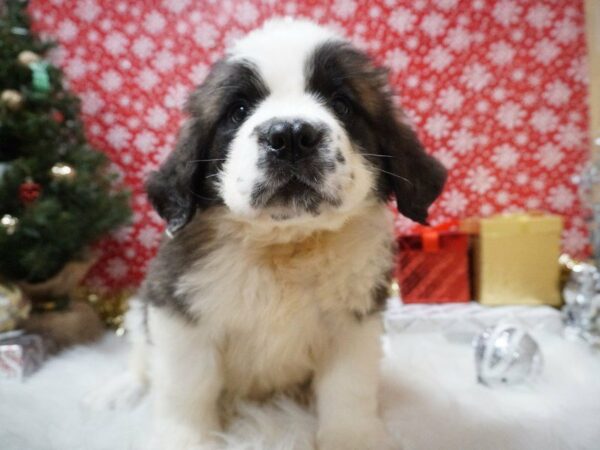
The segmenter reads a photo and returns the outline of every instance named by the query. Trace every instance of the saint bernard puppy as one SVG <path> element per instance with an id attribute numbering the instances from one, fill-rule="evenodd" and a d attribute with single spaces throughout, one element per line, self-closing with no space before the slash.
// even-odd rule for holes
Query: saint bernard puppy
<path id="1" fill-rule="evenodd" d="M 134 339 L 134 365 L 139 387 L 151 382 L 155 403 L 156 434 L 162 449 L 213 449 L 213 435 L 224 428 L 239 399 L 261 401 L 281 392 L 310 402 L 318 417 L 316 445 L 319 450 L 380 450 L 398 448 L 390 443 L 378 413 L 377 396 L 380 358 L 381 316 L 394 259 L 393 219 L 387 203 L 394 195 L 400 214 L 424 224 L 429 206 L 441 192 L 447 175 L 443 167 L 425 152 L 416 135 L 393 104 L 386 73 L 366 55 L 337 34 L 307 21 L 277 18 L 235 43 L 190 97 L 185 108 L 189 116 L 181 131 L 176 149 L 146 183 L 149 198 L 169 229 L 141 290 L 142 335 Z"/>

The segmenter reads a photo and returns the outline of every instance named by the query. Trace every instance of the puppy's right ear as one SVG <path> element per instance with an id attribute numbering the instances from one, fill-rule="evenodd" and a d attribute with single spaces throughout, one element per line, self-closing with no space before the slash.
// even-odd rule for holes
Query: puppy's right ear
<path id="1" fill-rule="evenodd" d="M 167 232 L 172 234 L 182 228 L 192 219 L 197 206 L 194 191 L 194 181 L 201 165 L 196 162 L 201 139 L 201 131 L 197 118 L 190 118 L 184 125 L 180 131 L 176 148 L 158 170 L 151 173 L 146 183 L 146 190 L 151 203 L 158 213 L 167 223 Z"/>

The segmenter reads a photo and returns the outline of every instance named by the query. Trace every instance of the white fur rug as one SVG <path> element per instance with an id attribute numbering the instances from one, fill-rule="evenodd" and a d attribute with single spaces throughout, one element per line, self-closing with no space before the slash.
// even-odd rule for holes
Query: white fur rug
<path id="1" fill-rule="evenodd" d="M 540 380 L 532 385 L 490 389 L 475 382 L 472 350 L 468 343 L 448 337 L 447 329 L 442 332 L 439 322 L 429 328 L 420 326 L 416 333 L 405 326 L 391 327 L 386 338 L 386 358 L 383 365 L 383 386 L 382 399 L 385 419 L 391 434 L 409 450 L 596 450 L 600 448 L 600 354 L 591 352 L 584 344 L 567 342 L 555 332 L 540 330 L 533 332 L 543 350 L 546 365 Z M 125 370 L 126 343 L 112 335 L 93 347 L 73 349 L 47 361 L 42 369 L 24 382 L 0 381 L 0 448 L 4 450 L 105 450 L 146 449 L 145 440 L 150 429 L 149 398 L 131 411 L 92 412 L 81 406 L 80 399 L 100 383 L 104 383 Z M 226 435 L 226 450 L 313 450 L 314 417 L 285 399 L 262 407 L 248 405 Z"/>

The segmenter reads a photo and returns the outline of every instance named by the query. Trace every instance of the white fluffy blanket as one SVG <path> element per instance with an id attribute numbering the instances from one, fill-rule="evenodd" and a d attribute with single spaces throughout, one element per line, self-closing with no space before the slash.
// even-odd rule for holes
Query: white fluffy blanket
<path id="1" fill-rule="evenodd" d="M 591 352 L 584 344 L 567 342 L 554 332 L 539 331 L 535 333 L 544 353 L 545 366 L 541 379 L 531 385 L 489 389 L 475 382 L 472 348 L 467 343 L 448 338 L 447 330 L 419 328 L 418 332 L 391 326 L 386 339 L 386 358 L 383 365 L 383 385 L 382 398 L 385 420 L 392 435 L 409 450 L 591 450 L 600 448 L 600 354 Z M 108 336 L 100 343 L 88 348 L 77 348 L 48 360 L 41 370 L 24 382 L 0 381 L 0 449 L 8 450 L 113 450 L 146 448 L 145 440 L 150 429 L 149 399 L 145 400 L 132 411 L 92 412 L 81 405 L 81 398 L 100 383 L 104 383 L 125 369 L 126 343 L 115 336 Z M 225 436 L 227 450 L 313 450 L 314 417 L 285 399 L 262 407 L 248 405 Z"/>

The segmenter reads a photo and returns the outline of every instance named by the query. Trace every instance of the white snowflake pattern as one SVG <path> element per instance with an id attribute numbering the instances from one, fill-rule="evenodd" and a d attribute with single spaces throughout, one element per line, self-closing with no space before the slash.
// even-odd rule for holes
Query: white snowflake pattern
<path id="1" fill-rule="evenodd" d="M 570 189 L 563 185 L 560 185 L 551 187 L 548 196 L 548 200 L 552 208 L 557 211 L 562 212 L 568 210 L 572 206 L 575 199 L 575 195 Z"/>
<path id="2" fill-rule="evenodd" d="M 98 15 L 101 11 L 101 9 L 98 5 L 95 0 L 79 0 L 75 9 L 75 13 L 78 17 L 87 22 L 91 22 L 95 20 Z"/>
<path id="3" fill-rule="evenodd" d="M 505 89 L 501 87 L 497 87 L 492 90 L 492 97 L 495 101 L 499 102 L 503 101 L 506 97 L 507 94 Z"/>
<path id="4" fill-rule="evenodd" d="M 433 38 L 434 38 L 444 33 L 448 21 L 441 15 L 437 13 L 430 13 L 423 18 L 420 26 L 423 31 L 428 35 Z"/>
<path id="5" fill-rule="evenodd" d="M 425 124 L 425 129 L 428 134 L 434 138 L 439 139 L 445 137 L 449 131 L 450 123 L 447 117 L 441 114 L 434 114 L 428 118 Z"/>
<path id="6" fill-rule="evenodd" d="M 343 19 L 347 19 L 351 17 L 356 12 L 357 5 L 355 0 L 335 0 L 332 8 L 335 15 Z"/>
<path id="7" fill-rule="evenodd" d="M 515 178 L 515 181 L 517 185 L 522 186 L 526 185 L 529 181 L 529 177 L 527 173 L 520 172 L 522 173 L 518 173 Z"/>
<path id="8" fill-rule="evenodd" d="M 508 129 L 512 130 L 518 126 L 522 123 L 525 112 L 520 106 L 520 105 L 512 101 L 508 101 L 499 107 L 497 112 L 495 116 L 499 123 Z"/>
<path id="9" fill-rule="evenodd" d="M 199 63 L 195 65 L 191 69 L 190 77 L 193 83 L 197 85 L 204 81 L 204 80 L 208 74 L 209 70 L 209 66 L 203 63 Z"/>
<path id="10" fill-rule="evenodd" d="M 564 155 L 560 148 L 550 142 L 541 146 L 538 150 L 536 157 L 539 161 L 542 166 L 548 169 L 552 169 L 558 165 L 563 159 Z"/>
<path id="11" fill-rule="evenodd" d="M 128 129 L 119 125 L 117 125 L 110 128 L 107 134 L 107 139 L 111 146 L 119 150 L 123 149 L 128 145 L 131 134 Z"/>
<path id="12" fill-rule="evenodd" d="M 163 0 L 162 5 L 168 10 L 174 13 L 180 13 L 190 5 L 191 1 L 192 0 Z"/>
<path id="13" fill-rule="evenodd" d="M 453 152 L 446 149 L 443 149 L 436 152 L 435 156 L 442 164 L 445 168 L 451 169 L 456 165 L 457 159 Z"/>
<path id="14" fill-rule="evenodd" d="M 106 270 L 109 275 L 114 279 L 122 279 L 127 275 L 128 271 L 128 266 L 122 258 L 115 257 L 110 259 L 106 262 Z"/>
<path id="15" fill-rule="evenodd" d="M 554 106 L 560 106 L 566 103 L 569 99 L 571 95 L 571 90 L 568 85 L 563 82 L 559 80 L 554 80 L 546 85 L 543 95 L 544 99 L 550 104 Z"/>
<path id="16" fill-rule="evenodd" d="M 247 0 L 236 5 L 236 13 L 234 16 L 240 24 L 248 26 L 254 24 L 258 18 L 259 13 L 255 5 Z"/>
<path id="17" fill-rule="evenodd" d="M 490 51 L 488 57 L 493 63 L 500 66 L 510 63 L 513 59 L 516 52 L 512 45 L 505 41 L 494 42 L 490 47 Z"/>
<path id="18" fill-rule="evenodd" d="M 110 70 L 104 73 L 103 73 L 100 79 L 100 84 L 106 92 L 113 92 L 117 90 L 121 87 L 123 81 L 121 75 L 117 72 L 113 70 Z"/>
<path id="19" fill-rule="evenodd" d="M 525 203 L 527 209 L 531 210 L 535 210 L 539 209 L 541 205 L 541 201 L 540 198 L 536 197 L 528 197 Z"/>
<path id="20" fill-rule="evenodd" d="M 457 89 L 453 87 L 448 87 L 441 90 L 437 98 L 437 102 L 442 110 L 446 111 L 451 113 L 459 109 L 462 105 L 464 101 L 464 97 L 461 92 Z"/>
<path id="21" fill-rule="evenodd" d="M 448 214 L 456 216 L 460 216 L 466 209 L 468 202 L 467 198 L 459 189 L 453 189 L 444 194 L 440 202 L 442 207 L 446 210 Z"/>
<path id="22" fill-rule="evenodd" d="M 488 85 L 492 79 L 492 76 L 486 68 L 486 67 L 478 63 L 474 63 L 470 65 L 465 67 L 461 76 L 461 80 L 468 88 L 478 92 Z"/>
<path id="23" fill-rule="evenodd" d="M 496 203 L 500 205 L 505 206 L 509 204 L 511 200 L 511 195 L 506 191 L 500 191 L 496 193 L 495 198 Z"/>
<path id="24" fill-rule="evenodd" d="M 153 150 L 156 145 L 156 137 L 154 133 L 147 131 L 143 131 L 137 135 L 134 141 L 134 145 L 140 152 L 145 153 L 149 153 Z"/>
<path id="25" fill-rule="evenodd" d="M 426 62 L 435 70 L 439 72 L 442 71 L 452 62 L 453 58 L 452 54 L 443 47 L 439 46 L 433 48 L 428 54 L 425 58 Z"/>
<path id="26" fill-rule="evenodd" d="M 512 0 L 501 0 L 496 3 L 493 9 L 492 13 L 495 20 L 504 26 L 508 26 L 519 21 L 522 8 L 516 1 Z"/>
<path id="27" fill-rule="evenodd" d="M 567 75 L 574 81 L 582 83 L 587 84 L 588 79 L 587 57 L 583 56 L 572 61 L 567 71 Z"/>
<path id="28" fill-rule="evenodd" d="M 168 88 L 167 93 L 164 100 L 164 104 L 169 108 L 174 108 L 181 109 L 186 101 L 188 93 L 188 88 L 181 84 L 177 84 Z"/>
<path id="29" fill-rule="evenodd" d="M 470 169 L 467 173 L 466 179 L 466 183 L 468 188 L 475 193 L 480 194 L 484 194 L 493 187 L 492 186 L 496 183 L 496 178 L 488 167 L 478 166 Z"/>
<path id="30" fill-rule="evenodd" d="M 407 53 L 402 50 L 398 48 L 387 50 L 385 58 L 385 65 L 395 72 L 400 72 L 407 68 L 410 62 L 410 59 Z"/>
<path id="31" fill-rule="evenodd" d="M 449 143 L 452 149 L 458 154 L 465 154 L 470 152 L 474 150 L 477 143 L 477 137 L 471 133 L 468 129 L 462 128 L 453 132 L 451 137 Z"/>
<path id="32" fill-rule="evenodd" d="M 146 121 L 151 128 L 158 129 L 164 126 L 167 122 L 169 117 L 165 109 L 159 106 L 153 106 L 149 111 L 146 117 Z"/>
<path id="33" fill-rule="evenodd" d="M 82 102 L 82 111 L 84 114 L 93 115 L 97 114 L 103 107 L 105 103 L 101 96 L 95 91 L 89 90 L 82 93 L 80 97 Z"/>
<path id="34" fill-rule="evenodd" d="M 406 8 L 400 7 L 393 11 L 388 19 L 388 22 L 391 28 L 395 30 L 399 33 L 405 33 L 413 28 L 416 18 L 412 12 Z"/>
<path id="35" fill-rule="evenodd" d="M 482 217 L 486 217 L 491 215 L 494 213 L 494 209 L 492 205 L 488 203 L 484 203 L 479 207 L 480 214 Z"/>
<path id="36" fill-rule="evenodd" d="M 517 163 L 519 159 L 519 155 L 515 147 L 509 144 L 502 144 L 494 149 L 494 153 L 491 159 L 498 168 L 504 169 L 508 169 L 514 167 Z"/>
<path id="37" fill-rule="evenodd" d="M 588 244 L 588 236 L 577 228 L 566 229 L 563 233 L 563 244 L 567 252 L 571 254 L 575 254 L 582 251 Z"/>
<path id="38" fill-rule="evenodd" d="M 148 249 L 152 249 L 157 245 L 161 238 L 162 232 L 155 227 L 149 225 L 144 227 L 139 231 L 138 236 L 138 240 L 142 246 Z"/>
<path id="39" fill-rule="evenodd" d="M 547 5 L 540 4 L 530 8 L 526 16 L 526 21 L 533 27 L 539 29 L 543 29 L 551 24 L 555 14 Z"/>
<path id="40" fill-rule="evenodd" d="M 541 108 L 535 111 L 530 118 L 530 122 L 534 129 L 541 133 L 546 133 L 556 128 L 558 124 L 558 118 L 552 110 L 548 108 Z"/>
<path id="41" fill-rule="evenodd" d="M 143 59 L 147 58 L 154 52 L 155 46 L 154 42 L 146 36 L 139 36 L 133 43 L 132 48 L 133 52 L 138 58 Z"/>
<path id="42" fill-rule="evenodd" d="M 462 51 L 466 49 L 470 46 L 472 39 L 471 34 L 463 27 L 457 27 L 449 30 L 445 39 L 445 44 L 452 49 L 456 51 Z"/>
<path id="43" fill-rule="evenodd" d="M 110 53 L 115 55 L 119 55 L 125 52 L 128 41 L 127 37 L 123 34 L 118 32 L 114 32 L 107 36 L 104 42 L 104 48 Z"/>
<path id="44" fill-rule="evenodd" d="M 533 47 L 530 52 L 531 56 L 539 62 L 546 65 L 551 64 L 556 58 L 560 51 L 559 47 L 551 40 L 547 38 L 544 38 L 537 42 Z"/>
<path id="45" fill-rule="evenodd" d="M 436 0 L 436 5 L 439 9 L 447 11 L 456 7 L 458 0 Z"/>
<path id="46" fill-rule="evenodd" d="M 176 64 L 176 60 L 175 56 L 171 51 L 167 50 L 162 50 L 157 53 L 156 57 L 153 62 L 153 67 L 159 72 L 165 73 L 172 71 Z"/>
<path id="47" fill-rule="evenodd" d="M 149 33 L 153 34 L 157 34 L 163 30 L 166 24 L 166 20 L 165 20 L 164 16 L 157 11 L 153 11 L 146 14 L 144 18 L 144 24 L 143 22 L 144 27 Z"/>
<path id="48" fill-rule="evenodd" d="M 208 49 L 215 47 L 217 39 L 219 35 L 218 30 L 213 26 L 209 24 L 203 24 L 196 29 L 193 35 L 193 38 L 196 43 L 201 46 Z"/>
<path id="49" fill-rule="evenodd" d="M 568 148 L 581 148 L 584 144 L 587 138 L 587 133 L 573 123 L 567 123 L 558 126 L 558 130 L 556 136 L 558 141 L 563 147 Z"/>
<path id="50" fill-rule="evenodd" d="M 142 69 L 137 78 L 137 81 L 140 87 L 145 90 L 149 90 L 153 89 L 155 85 L 159 82 L 159 78 L 157 74 L 152 70 L 148 68 L 144 68 L 146 69 Z"/>
<path id="51" fill-rule="evenodd" d="M 69 78 L 73 80 L 81 78 L 88 71 L 88 67 L 85 61 L 78 57 L 76 57 L 69 60 L 64 68 L 65 72 Z"/>
<path id="52" fill-rule="evenodd" d="M 573 21 L 567 18 L 561 20 L 556 22 L 552 30 L 552 36 L 559 42 L 565 44 L 569 43 L 573 41 L 578 38 L 579 34 L 583 32 Z"/>
<path id="53" fill-rule="evenodd" d="M 64 41 L 68 42 L 72 40 L 76 37 L 78 33 L 78 29 L 76 25 L 73 21 L 67 19 L 61 22 L 58 27 L 57 34 L 60 39 Z"/>

